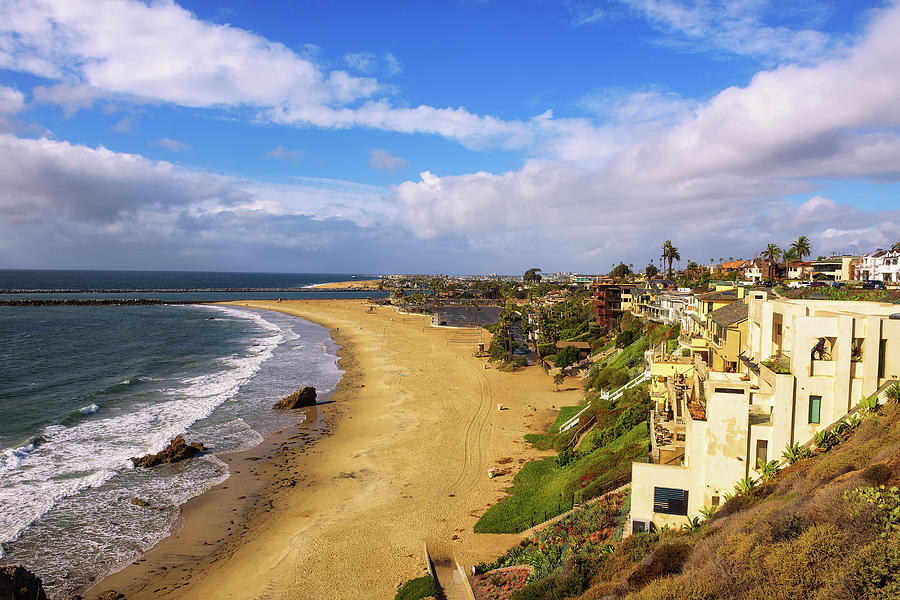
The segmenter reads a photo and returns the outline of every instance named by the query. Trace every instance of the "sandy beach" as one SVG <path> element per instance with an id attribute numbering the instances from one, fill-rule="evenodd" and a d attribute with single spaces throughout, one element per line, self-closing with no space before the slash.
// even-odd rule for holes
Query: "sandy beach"
<path id="1" fill-rule="evenodd" d="M 346 372 L 330 402 L 311 410 L 308 420 L 295 430 L 280 432 L 252 450 L 226 457 L 234 474 L 226 482 L 192 501 L 185 509 L 182 529 L 155 547 L 140 561 L 99 583 L 87 598 L 114 587 L 129 598 L 304 599 L 393 598 L 399 582 L 423 574 L 423 541 L 437 558 L 457 558 L 465 567 L 495 557 L 520 539 L 517 535 L 475 535 L 471 528 L 485 508 L 503 496 L 521 462 L 542 455 L 523 441 L 524 433 L 545 429 L 559 405 L 578 403 L 580 391 L 555 392 L 552 382 L 537 366 L 509 374 L 485 367 L 486 360 L 474 357 L 470 333 L 459 329 L 430 327 L 428 317 L 401 315 L 388 306 L 369 310 L 364 301 L 316 300 L 233 303 L 301 316 L 329 328 L 340 346 L 341 366 Z M 512 467 L 512 473 L 492 479 L 486 475 L 489 467 Z"/>
<path id="2" fill-rule="evenodd" d="M 327 289 L 342 290 L 346 289 L 369 290 L 377 290 L 380 282 L 379 278 L 374 280 L 356 280 L 318 284 L 314 287 L 321 289 Z"/>

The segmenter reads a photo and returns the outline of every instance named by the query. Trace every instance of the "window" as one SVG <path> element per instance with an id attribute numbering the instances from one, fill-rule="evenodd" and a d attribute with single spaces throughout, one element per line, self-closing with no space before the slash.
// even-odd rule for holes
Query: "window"
<path id="1" fill-rule="evenodd" d="M 809 399 L 809 406 L 808 423 L 813 424 L 813 423 L 820 424 L 821 396 L 811 395 Z"/>
<path id="2" fill-rule="evenodd" d="M 781 336 L 782 334 L 782 324 L 778 323 L 780 324 L 776 324 L 775 329 L 776 327 L 776 335 Z"/>
<path id="3" fill-rule="evenodd" d="M 744 389 L 740 388 L 725 388 L 717 387 L 713 389 L 715 393 L 739 394 L 744 395 Z M 730 362 L 726 364 L 733 365 L 731 364 L 737 365 Z"/>
<path id="4" fill-rule="evenodd" d="M 757 440 L 756 447 L 756 461 L 757 467 L 761 468 L 768 462 L 767 453 L 767 440 Z"/>
<path id="5" fill-rule="evenodd" d="M 654 512 L 675 515 L 687 516 L 688 498 L 688 491 L 674 488 L 654 487 Z"/>
<path id="6" fill-rule="evenodd" d="M 882 380 L 885 376 L 886 347 L 887 339 L 881 339 L 879 345 L 878 372 L 878 378 Z"/>
<path id="7" fill-rule="evenodd" d="M 720 496 L 717 495 L 713 495 L 711 501 L 711 505 L 715 507 L 720 505 Z"/>

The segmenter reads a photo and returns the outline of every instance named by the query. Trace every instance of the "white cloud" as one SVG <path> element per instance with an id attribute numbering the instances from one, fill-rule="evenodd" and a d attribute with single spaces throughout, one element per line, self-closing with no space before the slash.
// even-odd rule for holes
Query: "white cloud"
<path id="1" fill-rule="evenodd" d="M 295 150 L 287 149 L 280 145 L 275 148 L 267 152 L 265 156 L 270 158 L 274 158 L 282 160 L 287 160 L 295 162 L 301 162 L 307 152 L 304 150 Z"/>
<path id="2" fill-rule="evenodd" d="M 434 133 L 457 139 L 475 148 L 487 143 L 519 148 L 534 138 L 527 124 L 472 114 L 463 108 L 402 107 L 387 99 L 393 91 L 371 77 L 355 76 L 341 70 L 324 72 L 315 61 L 316 49 L 307 47 L 301 55 L 282 45 L 236 27 L 203 21 L 172 2 L 141 3 L 134 0 L 98 0 L 74 4 L 61 0 L 8 0 L 0 5 L 0 66 L 60 81 L 56 86 L 40 90 L 40 99 L 60 103 L 70 113 L 90 106 L 102 95 L 138 102 L 167 102 L 195 108 L 247 107 L 261 111 L 261 115 L 283 124 L 325 127 L 363 126 L 405 132 Z M 346 56 L 350 64 L 366 68 L 375 55 L 361 54 Z M 396 73 L 400 63 L 389 53 L 383 58 L 388 73 Z"/>
<path id="3" fill-rule="evenodd" d="M 601 127 L 587 120 L 546 120 L 540 123 L 549 157 L 532 160 L 520 169 L 500 174 L 484 173 L 439 177 L 426 171 L 418 182 L 406 182 L 394 188 L 402 218 L 422 239 L 466 239 L 499 236 L 509 240 L 528 240 L 529 250 L 568 256 L 580 262 L 630 257 L 634 263 L 658 254 L 659 242 L 671 238 L 683 246 L 682 256 L 696 259 L 718 247 L 733 248 L 733 253 L 753 254 L 770 241 L 783 242 L 802 233 L 827 246 L 821 250 L 885 245 L 896 235 L 900 211 L 869 212 L 837 200 L 814 197 L 815 180 L 826 178 L 869 178 L 886 182 L 900 182 L 900 36 L 900 5 L 879 13 L 862 41 L 840 58 L 832 58 L 807 67 L 787 66 L 757 74 L 747 87 L 726 89 L 703 105 L 661 93 L 607 94 L 594 108 L 612 114 Z M 781 198 L 808 193 L 813 199 L 799 207 Z"/>
<path id="4" fill-rule="evenodd" d="M 398 60 L 393 53 L 387 52 L 384 56 L 387 74 L 392 76 L 398 74 L 402 72 L 402 66 Z"/>
<path id="5" fill-rule="evenodd" d="M 135 124 L 135 119 L 132 117 L 126 117 L 115 123 L 112 127 L 112 130 L 118 133 L 133 133 Z"/>
<path id="6" fill-rule="evenodd" d="M 393 156 L 388 150 L 382 149 L 373 149 L 369 151 L 369 157 L 368 161 L 371 168 L 378 170 L 395 171 L 399 169 L 405 169 L 409 167 L 409 162 L 404 158 Z"/>
<path id="7" fill-rule="evenodd" d="M 692 48 L 723 50 L 735 54 L 749 56 L 769 62 L 794 61 L 806 62 L 817 59 L 833 49 L 834 42 L 825 34 L 811 29 L 794 30 L 783 26 L 768 26 L 761 21 L 770 4 L 764 0 L 710 1 L 695 0 L 690 2 L 675 0 L 619 0 L 636 13 L 669 34 L 677 36 L 669 39 L 670 43 L 689 43 Z"/>
<path id="8" fill-rule="evenodd" d="M 20 91 L 14 88 L 5 86 L 0 86 L 0 117 L 13 114 L 21 111 L 25 108 L 24 96 Z"/>
<path id="9" fill-rule="evenodd" d="M 32 92 L 35 102 L 56 104 L 62 107 L 66 116 L 71 117 L 80 110 L 92 108 L 97 100 L 102 98 L 106 95 L 102 90 L 88 85 L 64 83 L 52 86 L 36 86 Z"/>
<path id="10" fill-rule="evenodd" d="M 164 137 L 159 140 L 152 143 L 152 145 L 164 148 L 174 152 L 179 152 L 187 150 L 191 148 L 189 144 L 176 140 Z"/>
<path id="11" fill-rule="evenodd" d="M 359 268 L 360 255 L 373 260 L 366 268 L 376 269 L 378 260 L 388 252 L 402 257 L 396 232 L 402 225 L 394 222 L 395 207 L 383 200 L 384 189 L 334 180 L 299 178 L 280 183 L 252 181 L 188 170 L 139 156 L 44 139 L 26 139 L 0 133 L 0 251 L 9 265 L 32 266 L 52 264 L 63 267 L 94 266 L 175 268 L 184 266 L 258 269 L 262 264 L 281 269 L 333 265 L 349 271 Z"/>
<path id="12" fill-rule="evenodd" d="M 344 60 L 348 67 L 357 71 L 367 73 L 371 72 L 374 68 L 376 57 L 373 53 L 367 52 L 361 52 L 357 53 L 348 53 L 344 55 Z"/>

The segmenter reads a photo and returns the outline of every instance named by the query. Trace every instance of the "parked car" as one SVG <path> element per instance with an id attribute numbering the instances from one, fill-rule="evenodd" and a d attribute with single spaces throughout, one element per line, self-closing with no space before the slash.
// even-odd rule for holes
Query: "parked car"
<path id="1" fill-rule="evenodd" d="M 862 285 L 863 289 L 879 289 L 883 290 L 886 289 L 884 282 L 876 280 L 865 280 Z"/>
<path id="2" fill-rule="evenodd" d="M 844 288 L 846 283 L 838 281 L 833 281 L 830 285 L 834 288 Z"/>
<path id="3" fill-rule="evenodd" d="M 809 283 L 808 287 L 814 288 L 829 287 L 827 286 L 829 285 L 822 281 L 814 281 Z"/>

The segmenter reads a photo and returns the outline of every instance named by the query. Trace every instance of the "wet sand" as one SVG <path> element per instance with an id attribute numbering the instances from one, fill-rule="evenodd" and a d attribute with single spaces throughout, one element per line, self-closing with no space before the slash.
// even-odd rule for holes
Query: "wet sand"
<path id="1" fill-rule="evenodd" d="M 227 481 L 186 505 L 182 529 L 159 544 L 139 562 L 99 583 L 87 597 L 114 587 L 132 600 L 147 598 L 286 599 L 393 598 L 398 582 L 423 574 L 422 544 L 426 541 L 437 559 L 455 557 L 466 566 L 492 559 L 520 540 L 518 535 L 475 535 L 471 528 L 485 508 L 503 496 L 521 462 L 542 455 L 523 441 L 524 433 L 542 430 L 560 405 L 578 403 L 581 391 L 554 392 L 552 381 L 538 366 L 509 374 L 485 367 L 485 359 L 473 357 L 472 330 L 430 327 L 428 317 L 402 315 L 387 306 L 369 310 L 364 301 L 314 300 L 302 301 L 232 303 L 299 315 L 329 328 L 338 345 L 345 374 L 329 403 L 321 405 L 295 430 L 284 430 L 250 451 L 226 456 L 233 474 Z M 510 474 L 491 479 L 486 475 L 489 467 L 512 470 Z"/>

